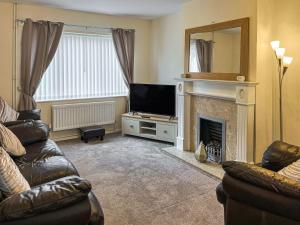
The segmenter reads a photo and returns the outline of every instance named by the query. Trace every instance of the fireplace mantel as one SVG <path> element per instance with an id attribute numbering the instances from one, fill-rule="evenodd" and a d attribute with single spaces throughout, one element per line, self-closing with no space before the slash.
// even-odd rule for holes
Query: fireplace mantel
<path id="1" fill-rule="evenodd" d="M 177 104 L 178 126 L 177 148 L 181 150 L 191 151 L 189 144 L 191 127 L 190 123 L 191 119 L 190 116 L 191 112 L 191 97 L 196 96 L 219 99 L 226 101 L 234 101 L 237 106 L 237 156 L 236 160 L 248 162 L 253 162 L 254 146 L 254 134 L 255 112 L 254 108 L 255 104 L 255 97 L 256 85 L 259 83 L 253 82 L 225 81 L 219 80 L 205 80 L 199 79 L 177 78 Z"/>

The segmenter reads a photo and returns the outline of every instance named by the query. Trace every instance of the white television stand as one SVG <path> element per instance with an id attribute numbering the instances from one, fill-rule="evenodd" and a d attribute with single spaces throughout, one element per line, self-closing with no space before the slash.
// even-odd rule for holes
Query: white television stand
<path id="1" fill-rule="evenodd" d="M 162 141 L 169 142 L 176 144 L 177 130 L 177 119 L 169 119 L 165 117 L 155 117 L 147 116 L 147 117 L 135 114 L 130 113 L 122 114 L 122 135 L 130 135 L 153 139 Z"/>

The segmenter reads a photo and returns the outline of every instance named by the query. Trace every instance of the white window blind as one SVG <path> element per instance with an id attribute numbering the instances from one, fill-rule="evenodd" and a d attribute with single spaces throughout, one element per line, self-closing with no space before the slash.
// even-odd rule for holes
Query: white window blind
<path id="1" fill-rule="evenodd" d="M 196 42 L 195 40 L 191 40 L 190 47 L 190 60 L 189 71 L 192 72 L 197 72 L 201 71 L 199 69 L 200 66 L 198 60 L 198 55 L 196 46 Z"/>
<path id="2" fill-rule="evenodd" d="M 90 98 L 119 96 L 124 96 L 128 94 L 128 89 L 123 79 L 121 68 L 116 55 L 111 34 L 99 35 L 94 35 L 70 33 L 63 33 L 58 48 L 54 57 L 43 77 L 35 95 L 35 99 L 38 101 L 44 101 L 70 99 Z"/>

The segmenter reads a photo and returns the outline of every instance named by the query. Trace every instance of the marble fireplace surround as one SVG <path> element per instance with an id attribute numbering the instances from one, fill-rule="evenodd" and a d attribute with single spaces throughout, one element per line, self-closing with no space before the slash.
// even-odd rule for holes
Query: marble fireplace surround
<path id="1" fill-rule="evenodd" d="M 191 95 L 191 112 L 190 117 L 191 121 L 190 125 L 191 130 L 190 143 L 190 151 L 195 151 L 198 145 L 199 131 L 199 117 L 209 117 L 213 119 L 225 121 L 225 160 L 236 160 L 236 146 L 237 138 L 236 134 L 237 108 L 235 102 L 229 100 L 225 100 L 207 97 L 196 95 Z"/>
<path id="2" fill-rule="evenodd" d="M 226 121 L 226 160 L 234 160 L 253 163 L 254 147 L 255 99 L 255 90 L 257 83 L 253 82 L 224 81 L 214 80 L 187 79 L 181 78 L 177 80 L 177 102 L 178 132 L 176 149 L 184 151 L 194 151 L 197 144 L 197 119 L 199 114 L 216 118 L 222 119 Z"/>

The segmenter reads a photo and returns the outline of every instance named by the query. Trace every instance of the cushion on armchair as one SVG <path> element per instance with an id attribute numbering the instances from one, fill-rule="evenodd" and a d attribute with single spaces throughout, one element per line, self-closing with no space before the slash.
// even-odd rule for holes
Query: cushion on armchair
<path id="1" fill-rule="evenodd" d="M 81 201 L 87 197 L 91 189 L 91 184 L 86 180 L 77 176 L 70 176 L 59 179 L 34 187 L 27 191 L 12 196 L 6 199 L 0 203 L 0 221 L 13 220 L 35 216 L 43 213 L 52 211 L 60 209 L 68 206 L 74 203 Z"/>
<path id="2" fill-rule="evenodd" d="M 288 144 L 284 142 L 278 141 L 276 141 L 268 147 L 268 148 L 264 153 L 262 161 L 262 167 L 273 171 L 278 171 L 291 164 L 299 159 L 300 159 L 300 148 L 296 146 Z"/>
<path id="3" fill-rule="evenodd" d="M 223 168 L 227 174 L 235 178 L 246 182 L 259 187 L 264 188 L 277 193 L 282 194 L 289 197 L 300 199 L 300 183 L 295 180 L 290 179 L 281 175 L 276 172 L 262 168 L 258 166 L 250 164 L 240 162 L 232 161 L 228 161 L 223 163 Z"/>
<path id="4" fill-rule="evenodd" d="M 277 172 L 282 175 L 290 178 L 293 179 L 298 180 L 296 181 L 300 182 L 300 160 L 297 160 L 297 161 L 280 170 L 280 171 Z"/>

